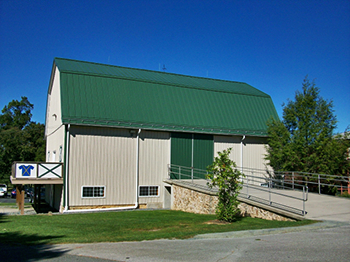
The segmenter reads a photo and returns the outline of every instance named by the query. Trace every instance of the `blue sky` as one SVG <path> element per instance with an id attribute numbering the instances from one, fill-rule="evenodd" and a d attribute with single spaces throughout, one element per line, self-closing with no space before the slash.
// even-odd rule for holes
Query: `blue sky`
<path id="1" fill-rule="evenodd" d="M 27 96 L 30 102 L 34 104 L 33 121 L 44 123 L 47 91 L 54 57 L 58 57 L 152 70 L 158 70 L 165 65 L 166 72 L 245 82 L 265 92 L 271 96 L 279 115 L 282 116 L 282 103 L 294 98 L 295 92 L 301 89 L 303 79 L 308 75 L 310 80 L 314 79 L 324 99 L 333 100 L 335 113 L 338 120 L 337 132 L 343 132 L 350 123 L 350 0 L 318 1 L 305 0 L 295 1 L 256 0 L 220 1 L 184 1 L 150 0 L 80 1 L 74 0 L 32 1 L 0 0 L 0 109 L 14 99 L 20 100 L 22 96 Z"/>

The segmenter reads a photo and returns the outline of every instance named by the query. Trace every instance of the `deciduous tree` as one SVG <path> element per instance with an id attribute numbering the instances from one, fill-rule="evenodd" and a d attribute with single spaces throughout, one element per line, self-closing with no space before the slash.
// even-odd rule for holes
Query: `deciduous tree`
<path id="1" fill-rule="evenodd" d="M 0 116 L 0 180 L 4 183 L 9 183 L 9 177 L 11 174 L 11 166 L 14 161 L 44 161 L 45 157 L 44 125 L 39 123 L 31 122 L 32 113 L 31 112 L 34 106 L 28 101 L 27 97 L 22 97 L 21 101 L 15 100 L 11 101 L 8 105 L 4 107 Z"/>
<path id="2" fill-rule="evenodd" d="M 266 158 L 275 171 L 298 171 L 314 173 L 323 173 L 335 175 L 344 175 L 349 173 L 349 163 L 346 159 L 346 149 L 349 147 L 348 140 L 336 138 L 333 133 L 336 126 L 336 116 L 334 115 L 333 102 L 324 100 L 320 95 L 320 91 L 318 87 L 306 77 L 302 86 L 302 91 L 297 91 L 294 100 L 289 100 L 287 104 L 283 106 L 283 121 L 275 120 L 268 121 L 268 142 Z"/>

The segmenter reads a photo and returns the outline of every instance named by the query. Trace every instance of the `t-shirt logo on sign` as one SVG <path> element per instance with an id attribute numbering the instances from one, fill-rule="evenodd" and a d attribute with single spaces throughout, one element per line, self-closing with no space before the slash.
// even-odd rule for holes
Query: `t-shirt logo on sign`
<path id="1" fill-rule="evenodd" d="M 19 169 L 23 170 L 22 171 L 22 176 L 30 176 L 31 174 L 31 170 L 35 169 L 34 168 L 32 165 L 24 166 L 26 165 L 23 165 L 19 166 Z"/>

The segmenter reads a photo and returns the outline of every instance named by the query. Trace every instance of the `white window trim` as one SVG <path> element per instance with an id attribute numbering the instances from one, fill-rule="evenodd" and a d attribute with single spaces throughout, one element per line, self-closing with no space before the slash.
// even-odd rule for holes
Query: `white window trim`
<path id="1" fill-rule="evenodd" d="M 106 186 L 100 185 L 93 185 L 95 186 L 89 185 L 84 185 L 82 186 L 81 187 L 81 198 L 88 199 L 101 199 L 106 197 Z M 104 191 L 104 196 L 102 197 L 98 197 L 100 196 L 96 197 L 92 196 L 93 197 L 88 196 L 90 197 L 83 196 L 83 188 L 85 187 L 90 187 L 94 188 L 98 187 L 98 188 L 102 187 Z"/>
<path id="2" fill-rule="evenodd" d="M 160 195 L 160 186 L 156 185 L 140 185 L 138 189 L 138 196 L 141 197 L 159 197 Z M 153 187 L 157 187 L 157 193 L 158 193 L 157 195 L 153 195 L 141 196 L 140 193 L 140 188 L 142 187 L 146 187 L 150 188 Z"/>

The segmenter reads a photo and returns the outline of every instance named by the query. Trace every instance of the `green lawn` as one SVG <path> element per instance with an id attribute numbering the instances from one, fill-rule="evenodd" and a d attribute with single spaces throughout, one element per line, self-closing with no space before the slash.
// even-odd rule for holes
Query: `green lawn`
<path id="1" fill-rule="evenodd" d="M 232 231 L 297 226 L 309 224 L 315 222 L 307 220 L 295 222 L 270 221 L 254 218 L 242 218 L 237 222 L 229 224 L 208 224 L 204 223 L 215 219 L 215 215 L 202 215 L 169 210 L 146 211 L 139 210 L 135 211 L 111 212 L 53 215 L 0 216 L 0 243 L 23 244 L 29 244 L 81 243 L 104 242 L 135 241 L 149 240 L 165 238 L 170 239 L 178 238 L 179 239 L 189 238 L 202 233 L 226 232 Z"/>

